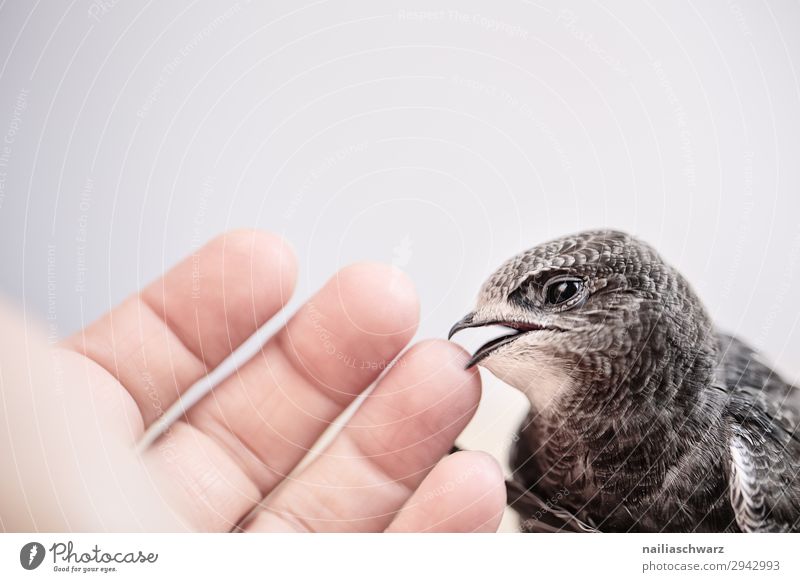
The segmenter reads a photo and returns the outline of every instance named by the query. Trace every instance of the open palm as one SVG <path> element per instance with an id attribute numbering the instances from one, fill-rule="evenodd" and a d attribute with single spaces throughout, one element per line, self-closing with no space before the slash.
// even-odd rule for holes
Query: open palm
<path id="1" fill-rule="evenodd" d="M 240 230 L 214 240 L 156 282 L 62 344 L 49 360 L 26 330 L 27 343 L 3 338 L 0 375 L 7 434 L 0 438 L 0 469 L 16 471 L 18 483 L 6 484 L 0 514 L 5 529 L 187 529 L 207 531 L 495 531 L 506 499 L 501 472 L 491 457 L 474 451 L 445 456 L 474 412 L 481 393 L 477 372 L 464 370 L 465 354 L 453 344 L 437 340 L 416 344 L 394 361 L 415 333 L 419 306 L 411 282 L 397 270 L 380 264 L 359 264 L 341 270 L 248 362 L 207 395 L 139 457 L 133 449 L 145 430 L 195 382 L 203 377 L 283 307 L 293 291 L 296 268 L 291 252 L 279 236 Z M 316 458 L 297 470 L 298 464 L 332 421 L 383 373 L 379 383 L 344 428 Z"/>

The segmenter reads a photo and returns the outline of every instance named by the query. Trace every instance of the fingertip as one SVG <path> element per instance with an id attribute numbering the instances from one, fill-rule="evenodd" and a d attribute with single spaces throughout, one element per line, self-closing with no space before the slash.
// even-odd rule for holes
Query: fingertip
<path id="1" fill-rule="evenodd" d="M 473 478 L 470 483 L 473 494 L 481 499 L 490 508 L 494 508 L 493 518 L 486 523 L 486 531 L 496 531 L 500 524 L 507 502 L 507 492 L 503 470 L 498 460 L 488 453 L 481 451 L 459 451 L 449 456 L 453 461 L 473 467 Z"/>
<path id="2" fill-rule="evenodd" d="M 420 306 L 415 286 L 409 277 L 401 270 L 394 266 L 376 262 L 358 262 L 345 267 L 335 275 L 333 281 L 336 286 L 341 303 L 347 316 L 355 327 L 365 333 L 377 336 L 400 335 L 408 341 L 415 334 L 418 325 Z"/>
<path id="3" fill-rule="evenodd" d="M 275 295 L 282 304 L 286 303 L 293 293 L 297 277 L 297 261 L 293 246 L 283 237 L 275 233 L 256 229 L 243 228 L 230 231 L 219 236 L 209 243 L 209 247 L 220 247 L 224 260 L 224 264 L 228 271 L 241 276 L 249 276 L 251 285 L 255 291 L 261 286 L 267 286 L 278 291 Z"/>
<path id="4" fill-rule="evenodd" d="M 444 386 L 461 385 L 466 392 L 474 394 L 476 398 L 476 405 L 481 391 L 481 383 L 480 376 L 477 370 L 473 368 L 467 369 L 466 364 L 469 359 L 469 355 L 462 347 L 443 339 L 429 339 L 418 342 L 403 356 L 408 366 L 418 370 L 421 377 L 427 377 L 435 374 L 437 382 Z"/>
<path id="5" fill-rule="evenodd" d="M 460 348 L 444 340 L 434 339 L 417 342 L 401 356 L 382 380 L 373 394 L 377 403 L 390 402 L 381 406 L 382 414 L 391 417 L 399 414 L 401 418 L 415 419 L 416 433 L 423 434 L 434 429 L 437 435 L 436 446 L 442 449 L 436 455 L 437 459 L 451 447 L 452 443 L 440 439 L 455 438 L 471 419 L 477 410 L 481 395 L 481 382 L 478 374 L 464 369 L 462 365 L 463 357 Z"/>
<path id="6" fill-rule="evenodd" d="M 470 532 L 487 533 L 496 532 L 501 522 L 506 504 L 505 486 L 502 471 L 496 460 L 486 453 L 478 451 L 462 451 L 445 457 L 437 464 L 393 522 L 388 531 L 423 532 Z"/>

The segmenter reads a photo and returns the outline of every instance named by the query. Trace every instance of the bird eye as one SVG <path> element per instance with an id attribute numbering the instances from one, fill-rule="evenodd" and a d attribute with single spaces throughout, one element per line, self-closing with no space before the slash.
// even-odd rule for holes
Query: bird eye
<path id="1" fill-rule="evenodd" d="M 557 279 L 546 284 L 544 290 L 544 297 L 547 304 L 555 306 L 563 304 L 581 294 L 583 290 L 583 282 L 579 279 Z"/>

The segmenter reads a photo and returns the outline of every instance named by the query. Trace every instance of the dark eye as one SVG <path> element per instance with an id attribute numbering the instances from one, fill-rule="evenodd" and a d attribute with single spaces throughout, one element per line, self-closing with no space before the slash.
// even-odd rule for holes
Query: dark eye
<path id="1" fill-rule="evenodd" d="M 545 302 L 550 305 L 560 305 L 581 294 L 583 290 L 583 282 L 579 279 L 560 279 L 549 282 L 545 285 L 544 292 Z"/>

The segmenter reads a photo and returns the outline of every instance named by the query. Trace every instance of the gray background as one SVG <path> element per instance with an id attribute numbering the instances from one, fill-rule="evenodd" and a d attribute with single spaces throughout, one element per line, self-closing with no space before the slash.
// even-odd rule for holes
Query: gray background
<path id="1" fill-rule="evenodd" d="M 420 336 L 440 336 L 468 309 L 483 278 L 506 257 L 550 237 L 588 227 L 611 226 L 629 230 L 650 240 L 691 279 L 720 325 L 761 347 L 790 379 L 800 379 L 797 294 L 800 253 L 800 4 L 796 2 L 613 2 L 335 1 L 249 3 L 19 0 L 0 2 L 0 226 L 2 291 L 47 320 L 52 339 L 78 329 L 220 231 L 251 225 L 283 233 L 294 244 L 302 264 L 295 306 L 341 266 L 361 258 L 392 262 L 409 272 L 419 286 L 423 306 Z M 522 407 L 518 396 L 490 381 L 481 414 L 464 437 L 468 446 L 500 449 Z"/>

